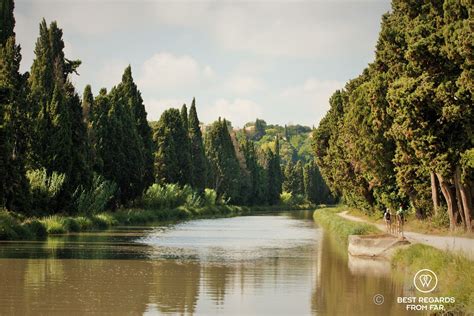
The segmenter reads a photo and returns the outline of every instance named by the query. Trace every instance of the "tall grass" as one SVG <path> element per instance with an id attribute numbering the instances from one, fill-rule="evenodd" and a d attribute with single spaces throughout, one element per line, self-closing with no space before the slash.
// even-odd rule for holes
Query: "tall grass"
<path id="1" fill-rule="evenodd" d="M 103 212 L 105 211 L 107 206 L 110 201 L 114 196 L 117 190 L 117 186 L 114 182 L 106 180 L 102 176 L 94 175 L 93 182 L 91 188 L 87 189 L 79 188 L 74 194 L 76 200 L 76 204 L 77 210 L 80 214 L 87 215 L 91 215 Z"/>
<path id="2" fill-rule="evenodd" d="M 31 191 L 31 195 L 32 201 L 36 211 L 47 212 L 51 205 L 54 205 L 54 200 L 61 190 L 65 180 L 65 175 L 55 172 L 49 175 L 44 167 L 43 169 L 31 170 L 27 171 L 27 177 L 29 181 Z"/>
<path id="3" fill-rule="evenodd" d="M 188 209 L 195 209 L 208 206 L 213 206 L 219 204 L 226 204 L 217 199 L 217 195 L 215 191 L 211 189 L 206 189 L 203 195 L 193 190 L 190 186 L 186 185 L 182 187 L 177 184 L 166 184 L 162 185 L 158 184 L 154 184 L 147 189 L 147 190 L 140 199 L 136 202 L 136 206 L 146 209 L 153 209 L 157 210 L 162 209 L 173 209 L 182 206 Z"/>
<path id="4" fill-rule="evenodd" d="M 445 306 L 450 314 L 474 314 L 474 263 L 462 255 L 436 249 L 430 246 L 420 244 L 416 244 L 406 248 L 397 250 L 392 259 L 392 267 L 394 269 L 406 272 L 410 277 L 420 269 L 429 269 L 436 273 L 439 281 L 437 296 L 450 296 L 455 297 L 456 303 Z"/>
<path id="5" fill-rule="evenodd" d="M 374 226 L 369 224 L 350 221 L 340 217 L 337 213 L 345 209 L 338 207 L 335 208 L 326 208 L 318 209 L 314 212 L 313 216 L 316 221 L 323 226 L 329 230 L 335 233 L 337 237 L 342 239 L 347 242 L 348 236 L 351 235 L 363 235 L 377 233 L 381 232 Z"/>

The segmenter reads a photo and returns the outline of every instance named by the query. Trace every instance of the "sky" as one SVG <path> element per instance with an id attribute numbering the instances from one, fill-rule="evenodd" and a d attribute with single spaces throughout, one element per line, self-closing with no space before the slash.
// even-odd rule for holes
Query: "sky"
<path id="1" fill-rule="evenodd" d="M 21 71 L 29 71 L 34 57 L 34 46 L 39 33 L 39 23 L 43 17 L 49 23 L 55 20 L 63 31 L 66 58 L 82 60 L 78 75 L 71 78 L 80 94 L 87 83 L 96 95 L 102 87 L 110 88 L 119 83 L 124 69 L 130 63 L 134 78 L 142 94 L 149 120 L 158 120 L 164 110 L 171 107 L 181 107 L 184 102 L 189 106 L 194 96 L 200 120 L 208 124 L 220 116 L 229 119 L 235 127 L 241 127 L 247 122 L 262 118 L 273 124 L 301 124 L 316 127 L 329 108 L 328 99 L 335 90 L 343 88 L 347 81 L 357 76 L 374 59 L 374 50 L 380 28 L 381 15 L 390 10 L 390 2 L 385 0 L 342 0 L 216 1 L 86 0 L 17 0 L 15 11 L 17 40 L 21 44 L 23 57 Z"/>

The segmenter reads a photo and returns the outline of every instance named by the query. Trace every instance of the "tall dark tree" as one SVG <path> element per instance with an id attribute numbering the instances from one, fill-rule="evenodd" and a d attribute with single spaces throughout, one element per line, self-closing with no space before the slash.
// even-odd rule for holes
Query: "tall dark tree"
<path id="1" fill-rule="evenodd" d="M 191 155 L 190 151 L 184 151 L 183 149 L 188 141 L 188 132 L 184 127 L 179 109 L 169 109 L 164 111 L 159 120 L 153 137 L 157 150 L 155 156 L 155 169 L 156 181 L 160 183 L 177 183 L 181 185 L 191 184 Z"/>
<path id="2" fill-rule="evenodd" d="M 240 171 L 239 162 L 236 155 L 235 149 L 230 136 L 227 121 L 219 119 L 219 120 L 213 123 L 206 133 L 205 143 L 206 145 L 206 155 L 209 161 L 211 172 L 210 187 L 216 191 L 219 197 L 223 197 L 230 200 L 232 202 L 239 199 L 240 183 L 239 184 Z"/>
<path id="3" fill-rule="evenodd" d="M 126 99 L 118 88 L 114 87 L 108 95 L 103 88 L 94 102 L 93 125 L 95 140 L 93 147 L 97 155 L 94 169 L 108 180 L 115 182 L 118 186 L 119 190 L 116 202 L 118 204 L 126 204 L 142 194 L 143 190 L 143 176 L 144 172 L 143 145 L 135 123 L 134 115 Z"/>
<path id="4" fill-rule="evenodd" d="M 125 70 L 121 82 L 117 87 L 117 91 L 124 99 L 127 104 L 140 139 L 141 144 L 140 145 L 144 163 L 143 174 L 140 175 L 142 179 L 141 184 L 142 190 L 145 190 L 154 180 L 154 153 L 155 149 L 152 136 L 152 131 L 147 120 L 147 115 L 141 94 L 134 81 L 132 75 L 131 66 L 128 66 Z"/>
<path id="5" fill-rule="evenodd" d="M 194 97 L 189 111 L 189 135 L 191 151 L 191 159 L 193 167 L 193 171 L 192 186 L 202 193 L 206 186 L 207 165 L 205 153 L 204 148 L 203 139 L 199 121 L 196 109 L 195 100 Z"/>
<path id="6" fill-rule="evenodd" d="M 25 175 L 25 165 L 26 145 L 28 123 L 26 114 L 27 110 L 26 94 L 27 87 L 25 79 L 19 72 L 21 57 L 19 44 L 16 46 L 14 28 L 15 21 L 13 13 L 14 3 L 10 0 L 1 0 L 0 5 L 0 120 L 0 207 L 6 207 L 11 210 L 24 211 L 28 208 L 28 184 Z"/>
<path id="7" fill-rule="evenodd" d="M 34 139 L 31 143 L 32 154 L 30 158 L 30 165 L 35 168 L 46 168 L 48 174 L 55 172 L 65 174 L 66 178 L 58 203 L 59 208 L 70 208 L 72 204 L 72 195 L 79 186 L 86 186 L 90 183 L 91 171 L 85 159 L 88 150 L 87 133 L 84 123 L 80 100 L 69 78 L 72 73 L 76 73 L 76 69 L 80 65 L 80 61 L 67 60 L 64 55 L 64 42 L 62 38 L 62 30 L 58 28 L 56 22 L 52 22 L 48 29 L 44 18 L 40 25 L 40 35 L 37 41 L 35 51 L 36 56 L 32 66 L 29 79 L 30 91 L 30 100 L 32 107 L 30 114 L 33 120 Z"/>
<path id="8" fill-rule="evenodd" d="M 260 204 L 264 204 L 267 200 L 267 187 L 265 170 L 260 164 L 258 160 L 258 155 L 256 147 L 254 142 L 246 138 L 245 137 L 241 145 L 241 150 L 243 153 L 245 160 L 250 179 L 250 186 L 248 194 L 247 202 L 251 205 Z"/>
<path id="9" fill-rule="evenodd" d="M 14 30 L 15 22 L 14 13 L 13 15 L 14 7 L 14 0 L 1 0 L 0 3 L 0 45 L 5 45 L 7 41 L 10 37 L 15 36 Z"/>
<path id="10" fill-rule="evenodd" d="M 280 164 L 279 143 L 279 139 L 277 135 L 274 145 L 274 149 L 268 149 L 266 153 L 267 182 L 268 186 L 267 192 L 268 196 L 268 200 L 269 204 L 273 205 L 278 203 L 280 199 L 280 195 L 282 191 L 282 182 L 283 178 Z"/>

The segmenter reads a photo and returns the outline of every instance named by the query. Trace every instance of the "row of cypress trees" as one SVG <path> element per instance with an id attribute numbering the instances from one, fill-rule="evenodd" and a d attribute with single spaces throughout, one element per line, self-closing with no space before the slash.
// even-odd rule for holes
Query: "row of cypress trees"
<path id="1" fill-rule="evenodd" d="M 78 210 L 75 203 L 77 192 L 89 191 L 96 182 L 94 177 L 100 176 L 115 184 L 118 189 L 110 206 L 115 207 L 128 204 L 141 196 L 152 183 L 173 183 L 190 186 L 203 195 L 206 187 L 214 189 L 219 197 L 235 204 L 276 204 L 279 200 L 283 178 L 280 167 L 279 142 L 277 138 L 272 149 L 261 152 L 251 140 L 238 141 L 228 122 L 220 119 L 207 128 L 203 137 L 194 99 L 189 111 L 185 104 L 181 110 L 169 109 L 164 112 L 153 131 L 148 123 L 142 97 L 134 81 L 130 65 L 125 69 L 121 82 L 109 91 L 103 88 L 95 97 L 89 85 L 85 87 L 81 100 L 70 78 L 77 73 L 81 61 L 67 59 L 64 54 L 63 32 L 54 21 L 48 26 L 44 19 L 40 24 L 39 35 L 35 48 L 35 57 L 29 73 L 21 74 L 19 68 L 21 59 L 20 48 L 15 42 L 13 7 L 13 0 L 1 0 L 0 64 L 0 207 L 24 213 L 32 213 L 39 207 L 38 198 L 30 184 L 33 178 L 54 193 L 54 199 L 45 199 L 43 213 L 66 212 L 72 213 Z M 35 170 L 41 171 L 33 177 L 27 177 Z M 60 184 L 60 189 L 50 188 Z"/>
<path id="2" fill-rule="evenodd" d="M 392 0 L 392 11 L 382 17 L 381 30 L 375 52 L 375 60 L 356 78 L 347 83 L 345 89 L 335 92 L 330 101 L 331 108 L 314 134 L 316 161 L 331 189 L 344 197 L 345 201 L 370 211 L 388 208 L 411 207 L 419 217 L 448 215 L 451 230 L 460 224 L 468 230 L 472 229 L 471 221 L 474 214 L 474 120 L 473 77 L 474 35 L 472 23 L 474 14 L 472 1 L 456 0 L 426 0 L 420 1 Z"/>

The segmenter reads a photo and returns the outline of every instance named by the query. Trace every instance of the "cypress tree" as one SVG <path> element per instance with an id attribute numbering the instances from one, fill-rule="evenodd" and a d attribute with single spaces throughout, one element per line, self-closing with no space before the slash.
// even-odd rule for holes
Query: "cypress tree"
<path id="1" fill-rule="evenodd" d="M 268 201 L 270 205 L 276 204 L 279 202 L 281 191 L 282 193 L 282 182 L 283 178 L 280 163 L 279 142 L 279 138 L 277 135 L 274 145 L 274 150 L 268 149 L 266 154 L 267 168 L 268 197 Z"/>
<path id="2" fill-rule="evenodd" d="M 28 207 L 29 198 L 28 193 L 28 184 L 25 174 L 25 163 L 27 131 L 28 125 L 26 113 L 27 109 L 25 77 L 19 73 L 21 59 L 20 46 L 16 45 L 14 29 L 15 20 L 13 13 L 14 3 L 10 0 L 0 0 L 0 7 L 0 123 L 0 206 L 14 211 L 25 211 Z"/>
<path id="3" fill-rule="evenodd" d="M 245 158 L 245 162 L 248 170 L 250 179 L 250 183 L 249 196 L 247 200 L 249 205 L 261 204 L 265 204 L 266 200 L 266 192 L 265 171 L 263 167 L 258 163 L 258 158 L 257 153 L 254 142 L 244 137 L 243 143 L 241 145 L 241 150 Z"/>
<path id="4" fill-rule="evenodd" d="M 177 183 L 181 185 L 191 184 L 191 160 L 190 151 L 184 151 L 183 148 L 188 140 L 188 132 L 184 128 L 179 109 L 169 109 L 164 111 L 159 120 L 153 137 L 157 151 L 155 155 L 155 168 L 156 182 L 163 183 Z"/>
<path id="5" fill-rule="evenodd" d="M 206 142 L 206 155 L 209 161 L 211 171 L 211 177 L 209 185 L 217 192 L 219 198 L 223 197 L 228 199 L 232 202 L 238 200 L 239 196 L 240 182 L 239 184 L 240 169 L 235 150 L 229 133 L 227 120 L 218 118 L 220 119 L 211 125 L 206 133 L 205 144 Z"/>
<path id="6" fill-rule="evenodd" d="M 0 45 L 5 45 L 7 41 L 10 37 L 15 36 L 14 30 L 15 22 L 13 11 L 14 11 L 14 4 L 13 0 L 1 0 L 0 3 Z"/>
<path id="7" fill-rule="evenodd" d="M 183 140 L 183 142 L 181 150 L 184 152 L 188 153 L 190 162 L 189 167 L 190 176 L 190 180 L 189 184 L 191 184 L 192 186 L 194 176 L 193 175 L 193 170 L 194 172 L 192 157 L 190 138 L 189 129 L 189 125 L 188 112 L 186 104 L 183 104 L 180 111 L 181 120 L 183 127 L 183 128 L 186 132 L 186 136 Z"/>
<path id="8" fill-rule="evenodd" d="M 82 106 L 84 121 L 87 125 L 88 127 L 91 121 L 93 121 L 93 117 L 92 116 L 94 112 L 94 99 L 90 85 L 86 85 L 84 89 L 82 101 Z"/>
<path id="9" fill-rule="evenodd" d="M 133 120 L 141 142 L 140 147 L 142 147 L 141 151 L 143 155 L 144 166 L 141 186 L 143 191 L 144 190 L 153 183 L 154 179 L 154 145 L 152 135 L 152 131 L 147 120 L 147 115 L 141 94 L 134 81 L 132 75 L 131 66 L 128 66 L 125 70 L 121 82 L 117 87 L 118 92 L 126 101 L 131 112 Z"/>
<path id="10" fill-rule="evenodd" d="M 200 192 L 203 193 L 206 186 L 207 164 L 204 149 L 203 139 L 199 121 L 196 110 L 195 99 L 193 98 L 189 113 L 189 134 L 191 150 L 191 159 L 193 167 L 193 173 L 192 186 Z"/>
<path id="11" fill-rule="evenodd" d="M 68 60 L 64 55 L 64 43 L 62 37 L 62 30 L 58 28 L 57 23 L 53 21 L 48 29 L 44 18 L 40 25 L 40 35 L 37 41 L 35 51 L 36 56 L 32 66 L 29 79 L 30 93 L 30 100 L 34 105 L 31 112 L 35 137 L 31 142 L 32 153 L 29 164 L 34 168 L 46 168 L 48 175 L 57 172 L 65 174 L 65 182 L 62 190 L 58 197 L 57 208 L 70 208 L 72 204 L 72 193 L 81 186 L 86 187 L 90 184 L 91 174 L 87 159 L 89 146 L 82 111 L 80 100 L 72 84 L 69 80 L 69 75 L 75 72 L 81 62 Z"/>

